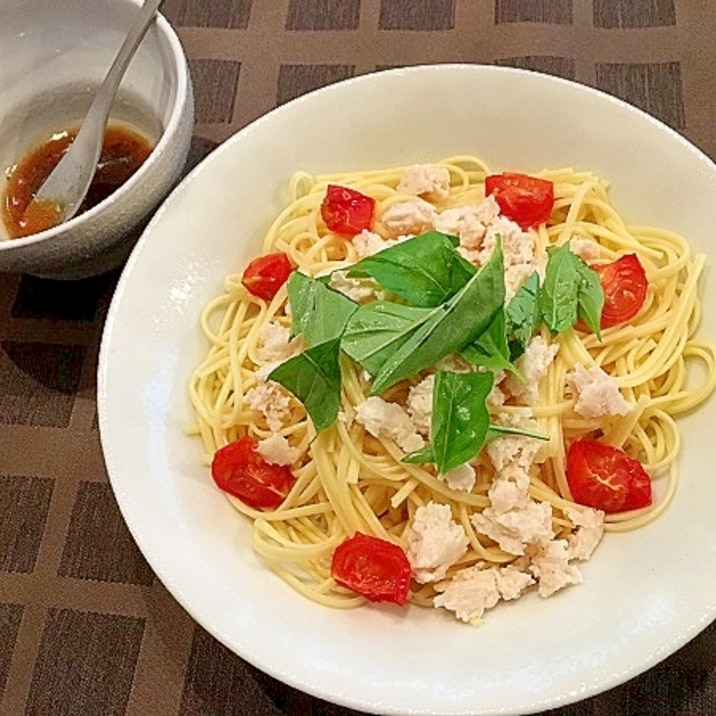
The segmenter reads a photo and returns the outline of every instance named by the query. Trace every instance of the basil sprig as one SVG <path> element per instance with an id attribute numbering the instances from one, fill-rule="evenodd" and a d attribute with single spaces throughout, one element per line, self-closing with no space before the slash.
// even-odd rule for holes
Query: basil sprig
<path id="1" fill-rule="evenodd" d="M 573 327 L 579 318 L 601 339 L 600 321 L 604 298 L 604 292 L 598 275 L 583 259 L 572 252 L 567 243 L 557 247 L 549 247 L 544 281 L 541 285 L 537 272 L 532 273 L 506 306 L 506 337 L 509 347 L 509 360 L 514 361 L 523 353 L 540 324 L 544 323 L 555 335 Z"/>
<path id="2" fill-rule="evenodd" d="M 478 270 L 458 254 L 456 238 L 433 231 L 405 241 L 358 262 L 349 269 L 348 276 L 372 278 L 392 300 L 377 300 L 360 305 L 330 287 L 326 278 L 315 279 L 296 271 L 289 278 L 288 292 L 292 318 L 292 335 L 302 334 L 309 348 L 281 364 L 268 375 L 299 397 L 318 431 L 331 425 L 340 410 L 340 352 L 344 353 L 374 377 L 370 393 L 377 395 L 402 380 L 432 366 L 442 358 L 457 353 L 482 370 L 462 374 L 438 373 L 433 408 L 432 442 L 423 450 L 408 457 L 412 462 L 435 461 L 441 474 L 472 458 L 486 442 L 510 431 L 491 425 L 485 399 L 495 379 L 491 371 L 504 369 L 516 371 L 512 362 L 521 355 L 542 322 L 555 334 L 572 327 L 579 317 L 599 336 L 599 320 L 604 297 L 598 275 L 566 245 L 550 249 L 543 285 L 534 272 L 505 306 L 504 261 L 500 239 L 487 262 Z M 540 436 L 517 430 L 517 434 Z"/>
<path id="3" fill-rule="evenodd" d="M 410 463 L 435 463 L 439 474 L 444 474 L 464 463 L 471 461 L 482 449 L 484 445 L 492 440 L 505 435 L 518 435 L 548 441 L 548 436 L 532 431 L 499 426 L 491 423 L 487 400 L 494 383 L 494 375 L 491 371 L 457 372 L 440 372 L 435 373 L 431 421 L 431 442 L 421 449 L 405 457 L 404 461 Z"/>
<path id="4" fill-rule="evenodd" d="M 405 306 L 401 316 L 402 323 L 397 330 L 383 331 L 385 323 L 380 319 L 387 313 L 385 302 L 373 302 L 363 305 L 350 317 L 344 333 L 341 347 L 347 354 L 373 375 L 372 394 L 379 394 L 396 383 L 432 365 L 441 358 L 459 351 L 480 336 L 503 306 L 505 293 L 503 254 L 499 240 L 489 259 L 469 280 L 463 287 L 443 303 L 431 309 Z M 395 310 L 389 314 L 395 318 Z"/>
<path id="5" fill-rule="evenodd" d="M 281 384 L 294 394 L 304 405 L 318 432 L 332 425 L 337 416 L 340 406 L 341 376 L 340 365 L 340 352 L 341 336 L 350 317 L 358 308 L 358 304 L 326 285 L 324 281 L 307 276 L 295 270 L 289 278 L 288 287 L 289 302 L 292 310 L 292 335 L 302 333 L 309 346 L 305 351 L 284 361 L 269 374 L 268 378 Z"/>
<path id="6" fill-rule="evenodd" d="M 570 246 L 566 243 L 558 247 L 547 248 L 548 260 L 544 282 L 539 294 L 540 313 L 546 325 L 555 333 L 559 333 L 574 326 L 579 317 L 600 338 L 600 321 L 604 298 L 603 290 L 597 273 L 587 265 L 583 259 L 571 251 Z"/>
<path id="7" fill-rule="evenodd" d="M 405 459 L 409 462 L 435 462 L 438 472 L 444 474 L 475 457 L 484 444 L 490 422 L 486 399 L 493 386 L 494 376 L 492 372 L 477 371 L 468 373 L 446 372 L 438 371 L 435 376 L 432 407 L 431 434 L 432 438 L 429 447 L 429 453 L 416 453 Z"/>

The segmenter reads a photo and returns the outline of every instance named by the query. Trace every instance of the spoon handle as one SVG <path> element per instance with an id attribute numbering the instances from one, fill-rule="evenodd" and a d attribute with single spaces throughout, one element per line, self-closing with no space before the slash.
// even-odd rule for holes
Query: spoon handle
<path id="1" fill-rule="evenodd" d="M 101 154 L 103 138 L 111 104 L 119 84 L 136 49 L 142 40 L 163 0 L 145 0 L 95 96 L 74 140 L 62 158 L 36 193 L 35 200 L 57 201 L 60 209 L 64 214 L 63 220 L 67 220 L 75 214 L 85 196 L 93 178 L 98 161 Z"/>

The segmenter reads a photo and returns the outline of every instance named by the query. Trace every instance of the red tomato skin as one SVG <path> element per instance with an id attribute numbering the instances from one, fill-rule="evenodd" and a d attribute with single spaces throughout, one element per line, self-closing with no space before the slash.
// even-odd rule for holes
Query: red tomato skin
<path id="1" fill-rule="evenodd" d="M 220 489 L 236 497 L 250 507 L 257 509 L 274 510 L 281 505 L 296 480 L 289 467 L 267 463 L 256 448 L 257 444 L 256 440 L 249 436 L 245 436 L 218 449 L 214 455 L 211 467 L 212 478 Z"/>
<path id="2" fill-rule="evenodd" d="M 376 203 L 374 199 L 351 188 L 338 185 L 329 184 L 320 208 L 321 215 L 328 229 L 334 233 L 346 236 L 353 236 L 364 230 L 372 228 L 375 215 Z"/>
<path id="3" fill-rule="evenodd" d="M 611 513 L 617 513 L 647 507 L 652 504 L 652 490 L 651 479 L 640 462 L 632 458 L 622 449 L 587 438 L 572 442 L 567 453 L 567 480 L 575 502 Z"/>
<path id="4" fill-rule="evenodd" d="M 244 271 L 242 277 L 242 284 L 251 294 L 268 301 L 272 299 L 291 274 L 293 267 L 287 255 L 281 251 L 257 257 L 250 262 Z"/>
<path id="5" fill-rule="evenodd" d="M 643 305 L 647 295 L 648 283 L 645 271 L 636 254 L 625 254 L 609 264 L 597 264 L 591 267 L 599 274 L 605 298 L 600 321 L 600 327 L 606 328 L 626 322 L 635 317 Z"/>
<path id="6" fill-rule="evenodd" d="M 334 552 L 331 565 L 331 574 L 337 583 L 375 602 L 390 602 L 403 606 L 407 600 L 410 584 L 411 566 L 405 553 L 399 546 L 380 538 L 356 532 L 354 536 L 341 543 Z"/>
<path id="7" fill-rule="evenodd" d="M 493 195 L 499 206 L 502 214 L 515 222 L 524 230 L 534 227 L 546 222 L 550 216 L 555 202 L 553 182 L 517 172 L 505 172 L 501 174 L 488 175 L 485 180 L 485 188 L 486 196 Z"/>

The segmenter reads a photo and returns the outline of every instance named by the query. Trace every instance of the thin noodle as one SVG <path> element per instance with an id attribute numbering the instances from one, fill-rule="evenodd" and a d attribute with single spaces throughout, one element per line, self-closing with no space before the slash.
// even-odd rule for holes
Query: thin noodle
<path id="1" fill-rule="evenodd" d="M 434 466 L 404 463 L 405 452 L 389 438 L 371 436 L 355 418 L 356 409 L 368 396 L 369 387 L 359 367 L 342 357 L 341 414 L 335 424 L 317 435 L 301 404 L 289 395 L 289 415 L 277 430 L 247 404 L 246 394 L 262 382 L 262 330 L 269 323 L 290 327 L 285 285 L 269 303 L 251 295 L 242 288 L 240 273 L 226 277 L 224 293 L 209 303 L 200 316 L 200 329 L 211 348 L 190 379 L 189 394 L 197 421 L 188 431 L 201 437 L 207 463 L 218 448 L 245 434 L 260 440 L 279 432 L 300 455 L 292 467 L 297 480 L 283 505 L 270 513 L 255 510 L 230 497 L 232 503 L 253 525 L 252 547 L 285 580 L 305 596 L 332 607 L 345 608 L 362 604 L 362 598 L 336 584 L 330 574 L 330 558 L 335 547 L 358 530 L 407 546 L 408 530 L 417 509 L 431 502 L 447 504 L 469 539 L 468 552 L 448 571 L 447 578 L 466 565 L 501 566 L 516 559 L 474 528 L 471 517 L 491 506 L 487 493 L 494 471 L 489 459 L 478 457 L 478 482 L 470 492 L 452 489 L 435 472 Z M 565 471 L 565 450 L 575 438 L 586 435 L 620 447 L 642 462 L 654 481 L 656 499 L 650 508 L 606 516 L 606 530 L 617 532 L 640 528 L 659 517 L 667 508 L 678 487 L 679 433 L 675 418 L 700 406 L 716 390 L 716 349 L 696 334 L 701 314 L 698 286 L 706 257 L 692 253 L 686 239 L 672 232 L 647 226 L 627 226 L 609 202 L 607 183 L 589 173 L 564 168 L 539 173 L 555 183 L 556 204 L 549 224 L 534 231 L 538 255 L 544 256 L 546 247 L 578 237 L 598 242 L 602 260 L 612 260 L 626 253 L 637 253 L 650 282 L 646 301 L 635 321 L 603 330 L 601 338 L 573 329 L 555 337 L 542 330 L 545 341 L 556 341 L 560 348 L 539 386 L 539 397 L 531 412 L 537 431 L 550 438 L 539 450 L 539 468 L 530 475 L 530 497 L 551 504 L 554 534 L 568 536 L 574 527 L 568 513 L 573 506 Z M 298 171 L 288 183 L 289 202 L 270 226 L 263 241 L 263 253 L 285 251 L 296 266 L 311 276 L 323 275 L 359 260 L 354 244 L 325 230 L 318 210 L 328 183 L 347 184 L 376 198 L 378 219 L 391 206 L 410 198 L 396 191 L 404 166 L 372 171 L 314 176 Z M 633 409 L 626 415 L 587 419 L 577 413 L 567 377 L 577 364 L 600 367 L 613 377 Z M 450 192 L 440 208 L 458 207 L 484 200 L 484 180 L 490 169 L 480 158 L 457 155 L 438 163 L 450 172 Z M 430 605 L 437 592 L 434 584 L 416 585 L 409 598 L 418 605 Z M 516 417 L 521 408 L 508 404 L 493 412 Z M 391 390 L 390 397 L 405 398 L 406 382 Z"/>

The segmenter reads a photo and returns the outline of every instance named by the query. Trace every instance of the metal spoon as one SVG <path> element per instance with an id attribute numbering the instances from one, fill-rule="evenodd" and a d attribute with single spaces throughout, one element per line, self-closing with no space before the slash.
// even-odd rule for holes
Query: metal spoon
<path id="1" fill-rule="evenodd" d="M 111 104 L 122 77 L 135 51 L 141 42 L 163 0 L 145 0 L 120 49 L 96 94 L 74 140 L 60 161 L 39 188 L 28 208 L 51 205 L 59 223 L 69 220 L 78 210 L 87 193 L 95 173 L 101 153 L 106 125 Z"/>

